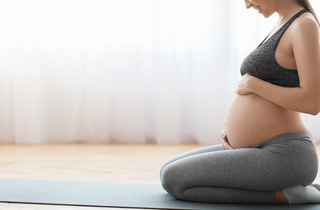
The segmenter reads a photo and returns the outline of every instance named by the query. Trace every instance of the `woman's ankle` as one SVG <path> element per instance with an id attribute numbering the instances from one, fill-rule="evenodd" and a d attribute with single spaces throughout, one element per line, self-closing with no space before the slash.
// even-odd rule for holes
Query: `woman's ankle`
<path id="1" fill-rule="evenodd" d="M 289 204 L 289 203 L 286 197 L 282 191 L 283 190 L 277 190 L 275 194 L 274 201 L 273 199 L 273 204 Z"/>

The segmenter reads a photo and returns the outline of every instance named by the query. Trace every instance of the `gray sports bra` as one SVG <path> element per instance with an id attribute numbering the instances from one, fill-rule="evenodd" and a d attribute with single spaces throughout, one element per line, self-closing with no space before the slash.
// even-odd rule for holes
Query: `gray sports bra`
<path id="1" fill-rule="evenodd" d="M 241 65 L 240 70 L 242 76 L 247 73 L 251 75 L 273 84 L 280 86 L 287 87 L 300 87 L 299 78 L 297 70 L 293 70 L 287 69 L 279 65 L 275 58 L 275 54 L 276 48 L 282 36 L 291 23 L 302 14 L 310 11 L 304 9 L 295 15 L 287 22 L 274 34 L 264 43 L 270 34 L 261 42 L 261 44 L 244 59 Z"/>

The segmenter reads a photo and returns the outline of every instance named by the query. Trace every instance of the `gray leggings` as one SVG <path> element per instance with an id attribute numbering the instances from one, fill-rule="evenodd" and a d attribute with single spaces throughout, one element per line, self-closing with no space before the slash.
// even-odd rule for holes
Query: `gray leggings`
<path id="1" fill-rule="evenodd" d="M 308 185 L 312 183 L 316 177 L 318 169 L 318 160 L 315 146 L 311 135 L 309 131 L 301 131 L 303 132 L 281 134 L 251 148 L 245 148 L 230 150 L 226 150 L 222 144 L 210 146 L 190 151 L 175 157 L 165 162 L 160 171 L 160 179 L 163 187 L 169 194 L 178 199 L 190 201 L 217 203 L 272 203 L 275 195 L 275 191 L 298 185 Z"/>

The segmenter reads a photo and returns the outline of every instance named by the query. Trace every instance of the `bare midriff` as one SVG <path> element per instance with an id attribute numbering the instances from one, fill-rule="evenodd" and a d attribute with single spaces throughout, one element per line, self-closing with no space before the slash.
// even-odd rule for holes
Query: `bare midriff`
<path id="1" fill-rule="evenodd" d="M 231 104 L 228 111 L 226 126 L 227 136 L 230 145 L 235 148 L 249 148 L 257 145 L 275 136 L 286 133 L 298 132 L 307 130 L 302 121 L 299 112 L 292 111 L 279 106 L 267 100 L 256 94 L 252 93 L 248 95 L 237 95 Z"/>

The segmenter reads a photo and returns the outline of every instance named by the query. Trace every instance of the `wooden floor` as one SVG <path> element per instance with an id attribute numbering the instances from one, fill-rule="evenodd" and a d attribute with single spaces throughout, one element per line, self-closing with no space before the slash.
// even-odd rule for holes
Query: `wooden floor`
<path id="1" fill-rule="evenodd" d="M 167 159 L 187 151 L 206 146 L 204 145 L 181 145 L 169 146 L 149 144 L 145 145 L 98 144 L 94 145 L 82 144 L 72 144 L 68 145 L 38 145 L 34 146 L 12 145 L 0 145 L 0 179 L 19 179 L 42 180 L 71 181 L 121 183 L 150 184 L 160 184 L 159 177 L 159 171 L 161 166 Z M 0 210 L 86 210 L 118 210 L 121 208 L 78 207 L 69 206 L 47 205 L 14 204 L 0 203 Z M 318 154 L 320 154 L 320 145 L 317 145 Z M 320 183 L 320 176 L 315 180 Z"/>
<path id="2" fill-rule="evenodd" d="M 19 179 L 42 180 L 71 181 L 119 183 L 152 184 L 160 184 L 159 175 L 160 168 L 166 160 L 181 153 L 205 146 L 193 145 L 161 146 L 152 144 L 144 145 L 132 145 L 110 144 L 99 145 L 77 144 L 69 145 L 42 145 L 32 146 L 4 145 L 0 146 L 0 179 Z M 18 204 L 12 204 L 0 203 L 0 209 L 11 210 L 44 210 L 69 210 L 73 209 L 78 210 L 100 210 L 104 209 L 108 210 L 117 208 L 72 207 L 68 206 L 40 205 Z"/>

